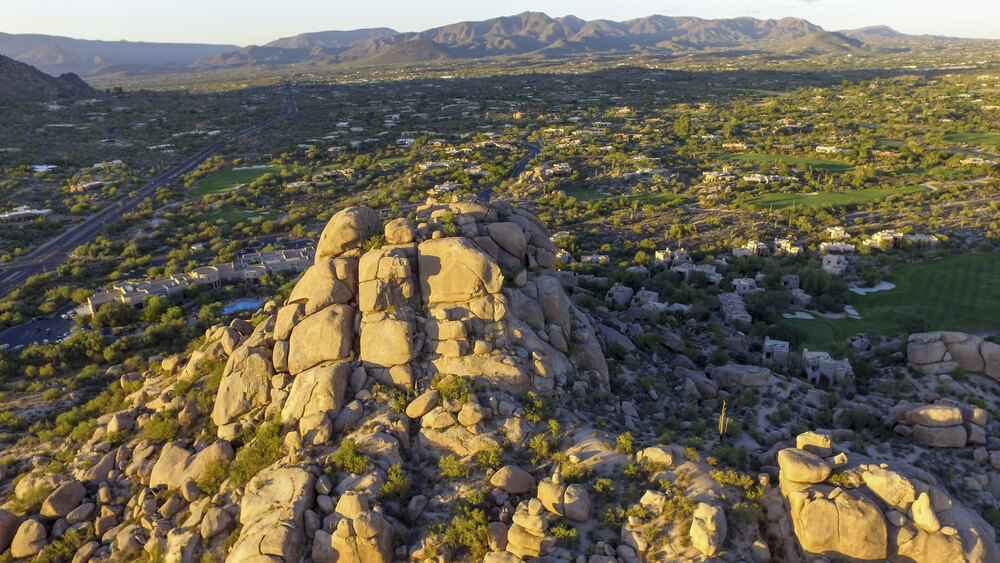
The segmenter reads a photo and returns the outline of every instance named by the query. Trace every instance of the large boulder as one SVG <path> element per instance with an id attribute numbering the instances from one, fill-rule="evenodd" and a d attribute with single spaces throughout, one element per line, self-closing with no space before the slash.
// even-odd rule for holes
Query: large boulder
<path id="1" fill-rule="evenodd" d="M 418 266 L 422 300 L 430 304 L 446 302 L 466 301 L 483 295 L 499 293 L 502 288 L 503 276 L 497 263 L 468 239 L 450 237 L 424 241 L 418 247 Z"/>
<path id="2" fill-rule="evenodd" d="M 363 323 L 361 333 L 361 346 L 360 359 L 368 365 L 380 367 L 389 367 L 409 363 L 413 354 L 413 324 L 405 321 L 387 318 L 377 322 Z"/>
<path id="3" fill-rule="evenodd" d="M 509 222 L 496 222 L 488 225 L 487 229 L 490 236 L 498 246 L 516 258 L 524 257 L 528 242 L 521 227 L 515 223 Z"/>
<path id="4" fill-rule="evenodd" d="M 347 251 L 360 248 L 367 239 L 380 233 L 382 229 L 382 223 L 374 210 L 363 207 L 352 207 L 340 211 L 329 220 L 322 233 L 316 248 L 315 259 L 316 264 L 328 257 L 341 255 Z"/>
<path id="5" fill-rule="evenodd" d="M 305 318 L 292 330 L 289 345 L 288 364 L 289 372 L 294 375 L 324 362 L 345 359 L 350 355 L 354 333 L 354 309 L 348 305 L 334 304 Z"/>
<path id="6" fill-rule="evenodd" d="M 31 557 L 40 552 L 45 546 L 48 535 L 46 529 L 39 521 L 32 519 L 28 519 L 20 524 L 10 546 L 10 553 L 15 559 Z"/>
<path id="7" fill-rule="evenodd" d="M 909 342 L 907 348 L 907 357 L 910 362 L 916 364 L 928 364 L 940 362 L 942 361 L 947 350 L 946 345 L 939 340 L 935 341 L 925 342 L 913 341 Z"/>
<path id="8" fill-rule="evenodd" d="M 306 511 L 313 507 L 315 479 L 306 469 L 295 468 L 267 468 L 256 475 L 246 487 L 240 510 L 240 521 L 243 525 L 240 535 L 226 559 L 227 563 L 253 562 L 296 563 L 303 559 L 306 540 L 303 517 Z"/>
<path id="9" fill-rule="evenodd" d="M 42 516 L 53 518 L 58 518 L 63 517 L 79 506 L 82 500 L 86 495 L 87 491 L 82 483 L 74 479 L 65 481 L 56 488 L 43 502 L 40 512 Z"/>
<path id="10" fill-rule="evenodd" d="M 720 387 L 728 388 L 749 387 L 764 387 L 770 385 L 772 378 L 771 371 L 766 367 L 750 365 L 730 364 L 724 366 L 720 366 L 714 369 L 711 374 L 711 379 L 718 383 Z"/>
<path id="11" fill-rule="evenodd" d="M 708 557 L 716 555 L 721 549 L 727 533 L 727 524 L 724 511 L 720 507 L 702 502 L 698 504 L 694 512 L 690 530 L 690 537 L 692 545 Z"/>
<path id="12" fill-rule="evenodd" d="M 499 470 L 490 478 L 490 483 L 495 487 L 502 489 L 508 493 L 519 495 L 529 493 L 534 487 L 535 481 L 533 476 L 516 465 L 506 465 Z"/>
<path id="13" fill-rule="evenodd" d="M 796 483 L 817 483 L 827 480 L 832 470 L 831 465 L 817 455 L 795 448 L 786 448 L 778 452 L 778 460 L 780 471 L 780 477 Z"/>
<path id="14" fill-rule="evenodd" d="M 862 472 L 862 478 L 866 486 L 886 503 L 905 511 L 916 498 L 915 488 L 911 481 L 899 473 L 884 469 L 874 469 L 876 470 Z"/>
<path id="15" fill-rule="evenodd" d="M 297 421 L 307 416 L 317 414 L 329 416 L 331 420 L 336 418 L 346 401 L 346 389 L 351 370 L 349 362 L 337 362 L 318 365 L 300 373 L 294 379 L 281 412 L 281 418 L 283 422 Z"/>
<path id="16" fill-rule="evenodd" d="M 226 364 L 211 417 L 217 426 L 222 426 L 231 422 L 254 408 L 265 406 L 269 400 L 270 380 L 275 373 L 268 349 L 261 347 L 240 347 L 230 357 Z"/>
<path id="17" fill-rule="evenodd" d="M 16 515 L 0 508 L 0 553 L 2 553 L 9 547 L 11 542 L 17 531 L 20 524 L 20 518 Z"/>
<path id="18" fill-rule="evenodd" d="M 798 491 L 792 494 L 791 505 L 795 532 L 804 551 L 815 554 L 827 553 L 864 560 L 884 560 L 887 554 L 888 535 L 885 520 L 880 510 L 870 501 L 861 496 L 856 497 L 847 492 L 840 493 L 832 501 L 826 498 L 809 500 L 807 491 Z"/>
<path id="19" fill-rule="evenodd" d="M 1000 381 L 1000 345 L 992 342 L 983 342 L 980 347 L 980 353 L 984 363 L 984 373 L 996 381 Z"/>
<path id="20" fill-rule="evenodd" d="M 351 301 L 355 295 L 358 281 L 357 276 L 358 263 L 356 259 L 337 258 L 319 261 L 303 273 L 301 279 L 297 282 L 288 299 L 289 303 L 302 303 L 304 307 L 304 314 L 310 315 L 332 304 L 345 304 Z"/>
<path id="21" fill-rule="evenodd" d="M 918 424 L 913 426 L 913 438 L 918 442 L 925 445 L 934 447 L 955 448 L 960 448 L 965 446 L 967 442 L 967 433 L 964 427 L 961 425 L 946 427 L 931 427 Z"/>
<path id="22" fill-rule="evenodd" d="M 198 452 L 193 454 L 184 448 L 180 443 L 172 442 L 163 446 L 161 453 L 151 471 L 149 486 L 154 487 L 165 485 L 170 489 L 178 489 L 188 480 L 197 480 L 211 463 L 223 463 L 234 458 L 233 448 L 229 442 L 220 439 Z"/>
<path id="23" fill-rule="evenodd" d="M 963 421 L 961 409 L 955 406 L 939 405 L 925 405 L 909 410 L 906 414 L 907 422 L 912 425 L 921 425 L 929 427 L 945 427 L 961 425 Z"/>

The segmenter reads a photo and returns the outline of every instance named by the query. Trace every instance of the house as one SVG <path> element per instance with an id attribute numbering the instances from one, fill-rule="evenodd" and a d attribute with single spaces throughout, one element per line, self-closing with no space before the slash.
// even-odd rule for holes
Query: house
<path id="1" fill-rule="evenodd" d="M 802 246 L 798 245 L 793 241 L 789 239 L 774 239 L 775 254 L 779 254 L 796 255 L 801 253 L 803 249 Z"/>
<path id="2" fill-rule="evenodd" d="M 723 182 L 735 180 L 737 178 L 734 174 L 727 172 L 707 171 L 702 174 L 706 181 L 713 182 Z"/>
<path id="3" fill-rule="evenodd" d="M 848 263 L 846 257 L 842 255 L 830 254 L 822 256 L 822 264 L 821 266 L 824 271 L 830 274 L 839 276 L 844 274 L 847 268 Z"/>
<path id="4" fill-rule="evenodd" d="M 795 274 L 787 274 L 782 276 L 780 280 L 782 285 L 782 286 L 790 290 L 799 289 L 801 281 L 800 276 Z"/>
<path id="5" fill-rule="evenodd" d="M 127 282 L 116 285 L 108 290 L 92 295 L 82 307 L 84 314 L 94 315 L 103 305 L 112 302 L 119 302 L 137 310 L 143 310 L 145 300 L 151 296 L 169 297 L 183 291 L 192 284 L 204 285 L 213 289 L 219 289 L 223 283 L 234 282 L 259 283 L 261 278 L 268 273 L 287 270 L 296 271 L 303 271 L 312 265 L 315 249 L 311 247 L 303 249 L 281 250 L 244 254 L 235 262 L 224 263 L 196 268 L 190 272 L 136 282 Z"/>
<path id="6" fill-rule="evenodd" d="M 722 274 L 716 272 L 716 265 L 706 264 L 700 264 L 696 265 L 690 262 L 683 262 L 673 265 L 669 270 L 679 273 L 684 276 L 686 282 L 690 283 L 694 281 L 699 273 L 704 274 L 708 282 L 714 285 L 718 285 L 723 279 Z"/>
<path id="7" fill-rule="evenodd" d="M 656 250 L 654 253 L 654 262 L 659 265 L 670 264 L 670 265 L 691 262 L 691 259 L 688 253 L 684 249 L 672 250 L 668 248 L 663 250 Z"/>
<path id="8" fill-rule="evenodd" d="M 752 322 L 752 318 L 746 310 L 744 300 L 739 294 L 732 292 L 722 293 L 718 296 L 722 304 L 723 316 L 726 323 L 731 325 L 737 322 L 742 322 L 748 324 Z"/>
<path id="9" fill-rule="evenodd" d="M 811 351 L 805 348 L 802 353 L 802 365 L 808 381 L 814 385 L 821 386 L 829 386 L 842 381 L 845 377 L 853 375 L 853 370 L 850 364 L 846 359 L 834 360 L 828 353 L 819 351 Z"/>
<path id="10" fill-rule="evenodd" d="M 770 252 L 767 245 L 759 241 L 749 241 L 739 247 L 734 248 L 733 252 L 733 256 L 738 258 L 754 256 L 767 256 Z"/>
<path id="11" fill-rule="evenodd" d="M 854 245 L 846 242 L 833 242 L 825 241 L 820 244 L 819 248 L 821 253 L 843 253 L 841 254 L 853 253 L 855 249 Z"/>
<path id="12" fill-rule="evenodd" d="M 824 146 L 820 145 L 815 147 L 815 151 L 820 154 L 843 154 L 849 151 L 846 149 L 834 146 Z"/>
<path id="13" fill-rule="evenodd" d="M 752 293 L 763 291 L 763 289 L 758 287 L 756 281 L 751 278 L 740 278 L 732 280 L 732 284 L 736 293 L 741 296 Z"/>
<path id="14" fill-rule="evenodd" d="M 936 247 L 938 239 L 935 235 L 915 234 L 904 235 L 904 240 L 909 243 L 924 244 L 932 248 Z"/>
<path id="15" fill-rule="evenodd" d="M 30 205 L 25 205 L 16 207 L 11 211 L 0 213 L 0 221 L 6 222 L 11 221 L 31 220 L 37 217 L 47 215 L 51 213 L 51 209 L 32 209 Z"/>
<path id="16" fill-rule="evenodd" d="M 774 340 L 769 337 L 765 337 L 763 348 L 763 363 L 769 362 L 782 363 L 786 361 L 789 353 L 789 343 L 785 341 Z"/>
<path id="17" fill-rule="evenodd" d="M 844 228 L 840 226 L 831 226 L 824 229 L 824 236 L 829 239 L 836 240 L 849 238 L 848 234 Z"/>
<path id="18" fill-rule="evenodd" d="M 627 305 L 632 301 L 634 294 L 633 290 L 629 287 L 617 283 L 609 289 L 605 296 L 605 303 L 612 306 L 623 307 Z"/>
<path id="19" fill-rule="evenodd" d="M 903 241 L 903 234 L 897 231 L 883 230 L 870 236 L 863 244 L 873 249 L 884 249 L 896 247 Z"/>
<path id="20" fill-rule="evenodd" d="M 581 263 L 586 264 L 605 264 L 609 262 L 609 255 L 599 255 L 595 254 L 593 255 L 585 255 L 581 256 Z"/>

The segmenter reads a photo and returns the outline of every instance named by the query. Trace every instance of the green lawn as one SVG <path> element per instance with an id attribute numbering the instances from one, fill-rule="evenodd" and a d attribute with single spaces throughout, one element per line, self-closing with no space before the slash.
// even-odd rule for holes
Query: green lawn
<path id="1" fill-rule="evenodd" d="M 408 164 L 410 160 L 409 157 L 395 157 L 389 158 L 381 159 L 377 161 L 378 165 L 385 167 L 391 167 Z"/>
<path id="2" fill-rule="evenodd" d="M 230 206 L 223 206 L 218 209 L 204 215 L 203 220 L 209 223 L 214 223 L 220 219 L 234 225 L 240 222 L 244 222 L 249 221 L 258 216 L 262 216 L 267 220 L 273 220 L 279 218 L 281 213 L 277 211 L 263 212 Z"/>
<path id="3" fill-rule="evenodd" d="M 635 194 L 626 196 L 608 195 L 579 187 L 571 188 L 565 190 L 568 197 L 576 198 L 579 202 L 583 202 L 623 197 L 628 200 L 637 200 L 644 204 L 648 204 L 659 205 L 680 200 L 685 202 L 688 198 L 675 194 L 653 193 L 647 193 Z"/>
<path id="4" fill-rule="evenodd" d="M 807 345 L 825 347 L 833 340 L 842 341 L 856 333 L 886 334 L 903 331 L 897 319 L 903 314 L 919 315 L 929 321 L 931 330 L 953 330 L 974 333 L 1000 329 L 1000 253 L 958 255 L 936 260 L 896 266 L 886 281 L 896 285 L 895 289 L 860 296 L 852 293 L 851 302 L 861 316 L 861 320 L 817 318 L 813 320 L 794 319 L 781 321 L 802 328 L 807 334 Z"/>
<path id="5" fill-rule="evenodd" d="M 710 157 L 737 162 L 746 162 L 762 164 L 784 163 L 793 166 L 821 169 L 833 173 L 842 174 L 854 169 L 853 165 L 843 162 L 817 158 L 786 155 L 779 155 L 747 153 L 724 155 L 711 152 Z"/>
<path id="6" fill-rule="evenodd" d="M 198 181 L 188 192 L 189 196 L 193 198 L 199 198 L 205 195 L 223 193 L 239 188 L 266 174 L 279 172 L 282 168 L 275 166 L 270 166 L 262 168 L 255 168 L 235 170 L 230 167 L 207 176 Z"/>
<path id="7" fill-rule="evenodd" d="M 793 207 L 817 207 L 826 205 L 839 206 L 854 203 L 864 203 L 884 200 L 890 196 L 907 194 L 927 191 L 927 187 L 919 186 L 908 186 L 900 188 L 871 188 L 841 192 L 822 192 L 807 194 L 772 193 L 748 200 L 747 202 L 758 207 L 778 210 Z"/>
<path id="8" fill-rule="evenodd" d="M 1000 134 L 996 133 L 959 133 L 955 134 L 949 134 L 944 136 L 945 140 L 972 145 L 980 145 L 985 146 L 1000 147 Z"/>

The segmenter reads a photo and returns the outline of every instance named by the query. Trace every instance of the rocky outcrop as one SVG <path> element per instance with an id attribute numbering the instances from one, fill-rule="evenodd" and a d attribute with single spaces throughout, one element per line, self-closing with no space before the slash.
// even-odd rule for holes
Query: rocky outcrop
<path id="1" fill-rule="evenodd" d="M 987 411 L 973 405 L 963 404 L 952 401 L 944 401 L 934 404 L 921 404 L 902 401 L 892 408 L 889 419 L 889 424 L 897 434 L 911 437 L 921 445 L 943 448 L 962 448 L 968 444 L 983 445 L 987 444 L 985 427 L 988 421 Z"/>
<path id="2" fill-rule="evenodd" d="M 300 468 L 264 469 L 248 483 L 240 508 L 240 521 L 243 525 L 242 532 L 225 561 L 232 563 L 247 561 L 268 561 L 290 563 L 299 562 L 304 556 L 303 549 L 305 542 L 304 515 L 313 506 L 315 481 L 310 473 Z"/>
<path id="3" fill-rule="evenodd" d="M 838 482 L 828 482 L 830 462 L 796 447 L 779 451 L 781 491 L 801 549 L 808 554 L 865 560 L 909 560 L 928 563 L 947 560 L 992 561 L 1000 557 L 992 527 L 972 512 L 951 499 L 933 480 L 929 474 L 920 471 L 920 478 L 890 467 L 849 462 L 842 452 L 838 462 Z M 942 413 L 925 412 L 924 422 L 943 419 Z"/>
<path id="4" fill-rule="evenodd" d="M 1000 383 L 1000 345 L 986 341 L 981 337 L 964 333 L 943 331 L 939 332 L 918 333 L 910 335 L 907 347 L 907 358 L 911 368 L 924 375 L 948 374 L 960 367 L 969 373 L 982 374 Z"/>

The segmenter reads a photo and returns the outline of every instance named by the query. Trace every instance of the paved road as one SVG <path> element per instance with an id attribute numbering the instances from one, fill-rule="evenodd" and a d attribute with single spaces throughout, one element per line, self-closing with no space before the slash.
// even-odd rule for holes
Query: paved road
<path id="1" fill-rule="evenodd" d="M 228 142 L 271 125 L 284 118 L 294 116 L 298 111 L 293 99 L 285 98 L 282 103 L 283 114 L 223 138 L 202 149 L 171 170 L 157 178 L 151 180 L 137 191 L 136 195 L 115 203 L 95 213 L 83 221 L 43 244 L 29 254 L 4 266 L 0 274 L 0 297 L 5 296 L 9 291 L 33 275 L 54 269 L 67 260 L 74 249 L 96 237 L 104 228 L 106 224 L 115 222 L 125 214 L 135 210 L 139 203 L 155 194 L 156 189 L 177 180 L 182 176 L 194 170 L 211 156 L 223 148 Z"/>
<path id="2" fill-rule="evenodd" d="M 0 345 L 6 345 L 10 348 L 15 349 L 48 340 L 52 342 L 69 335 L 76 322 L 72 320 L 61 319 L 61 315 L 75 308 L 76 304 L 71 304 L 58 311 L 50 318 L 41 318 L 10 328 L 0 333 Z"/>
<path id="3" fill-rule="evenodd" d="M 508 178 L 513 179 L 517 178 L 525 170 L 528 165 L 541 151 L 541 146 L 537 144 L 528 142 L 531 131 L 522 138 L 522 142 L 529 152 L 517 163 L 514 169 Z M 478 198 L 485 202 L 489 202 L 493 194 L 494 188 L 490 187 L 483 190 L 478 194 Z"/>

